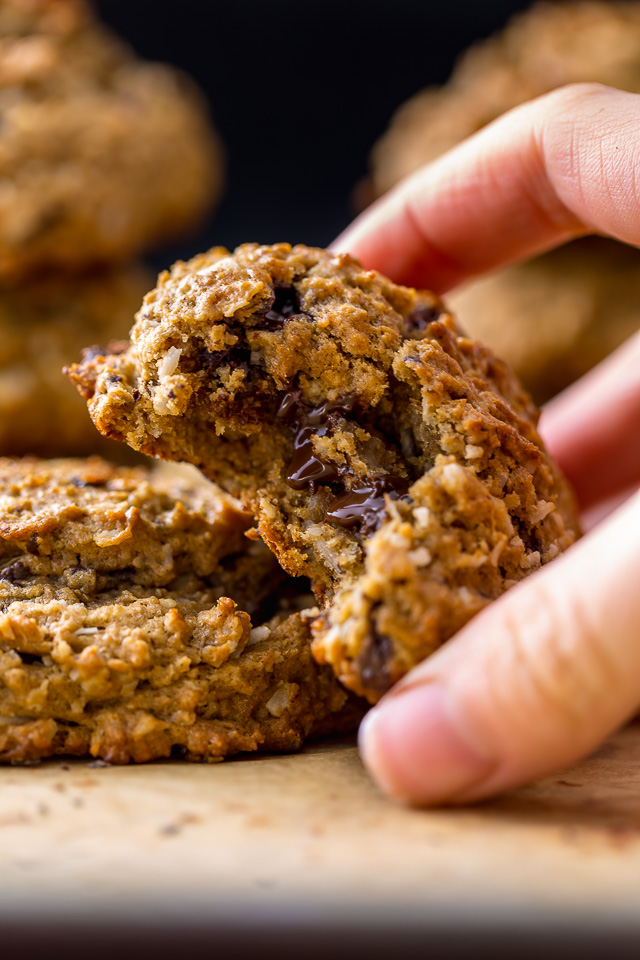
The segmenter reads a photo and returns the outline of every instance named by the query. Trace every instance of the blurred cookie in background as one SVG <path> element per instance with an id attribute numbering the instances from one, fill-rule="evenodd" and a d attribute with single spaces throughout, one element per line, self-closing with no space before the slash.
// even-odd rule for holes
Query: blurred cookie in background
<path id="1" fill-rule="evenodd" d="M 82 350 L 89 343 L 102 344 L 126 336 L 144 294 L 152 285 L 152 278 L 144 267 L 135 266 L 117 269 L 81 278 L 53 278 L 17 288 L 0 291 L 0 456 L 34 454 L 44 456 L 86 455 L 95 451 L 122 462 L 122 445 L 100 437 L 87 414 L 86 406 L 62 372 L 63 366 L 79 358 Z"/>
<path id="2" fill-rule="evenodd" d="M 540 3 L 514 18 L 501 33 L 473 47 L 464 54 L 445 87 L 425 89 L 401 107 L 372 153 L 372 178 L 368 188 L 369 195 L 378 196 L 418 168 L 431 161 L 514 106 L 570 82 L 595 81 L 634 92 L 640 91 L 640 2 L 584 2 Z M 480 281 L 447 298 L 471 335 L 485 341 L 511 364 L 539 403 L 545 400 L 580 376 L 640 327 L 640 252 L 609 240 L 581 239 L 564 248 Z"/>
<path id="3" fill-rule="evenodd" d="M 78 270 L 89 264 L 125 260 L 190 228 L 208 213 L 221 188 L 222 152 L 201 96 L 190 80 L 172 67 L 139 60 L 127 45 L 96 21 L 85 0 L 0 0 L 0 280 L 6 284 L 44 266 Z"/>
<path id="4" fill-rule="evenodd" d="M 568 245 L 527 263 L 475 282 L 448 295 L 447 301 L 459 318 L 463 328 L 473 332 L 473 336 L 490 343 L 498 355 L 507 358 L 517 374 L 527 385 L 537 403 L 542 403 L 588 371 L 640 328 L 640 253 L 635 249 L 597 237 L 591 237 Z"/>
<path id="5" fill-rule="evenodd" d="M 565 3 L 539 3 L 511 20 L 503 32 L 477 44 L 464 53 L 445 86 L 425 89 L 412 98 L 397 111 L 388 130 L 374 148 L 372 157 L 374 193 L 380 196 L 401 179 L 437 157 L 511 108 L 568 83 L 589 81 L 601 83 L 635 92 L 640 91 L 640 2 L 603 2 L 599 0 L 579 0 Z"/>

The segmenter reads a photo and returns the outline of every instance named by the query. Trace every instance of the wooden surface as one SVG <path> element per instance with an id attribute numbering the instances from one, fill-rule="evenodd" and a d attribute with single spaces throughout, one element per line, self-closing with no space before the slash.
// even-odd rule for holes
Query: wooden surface
<path id="1" fill-rule="evenodd" d="M 227 903 L 248 914 L 262 903 L 333 903 L 346 913 L 364 903 L 408 910 L 452 906 L 459 912 L 490 906 L 555 915 L 577 910 L 587 915 L 640 917 L 640 726 L 634 726 L 617 735 L 589 759 L 570 770 L 483 806 L 460 810 L 419 811 L 404 809 L 384 799 L 368 779 L 352 742 L 315 744 L 298 756 L 252 757 L 207 767 L 175 762 L 138 767 L 97 767 L 79 762 L 54 762 L 33 767 L 0 769 L 0 914 L 27 904 L 36 914 L 58 903 L 77 914 L 97 903 L 126 905 L 140 900 L 194 910 Z"/>

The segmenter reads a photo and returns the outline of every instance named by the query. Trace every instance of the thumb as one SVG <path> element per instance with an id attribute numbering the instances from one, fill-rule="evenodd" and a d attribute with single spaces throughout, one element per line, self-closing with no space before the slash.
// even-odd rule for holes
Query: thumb
<path id="1" fill-rule="evenodd" d="M 640 536 L 640 496 L 638 492 L 619 510 L 557 560 L 517 586 L 475 618 L 444 647 L 404 678 L 368 715 L 361 728 L 360 745 L 364 762 L 386 792 L 404 801 L 419 804 L 472 801 L 489 796 L 565 766 L 591 750 L 636 710 L 640 701 Z"/>

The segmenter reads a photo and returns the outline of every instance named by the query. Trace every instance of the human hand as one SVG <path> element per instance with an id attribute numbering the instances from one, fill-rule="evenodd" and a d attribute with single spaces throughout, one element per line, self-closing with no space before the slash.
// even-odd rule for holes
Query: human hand
<path id="1" fill-rule="evenodd" d="M 640 490 L 565 554 L 515 587 L 472 620 L 453 639 L 399 682 L 366 717 L 360 732 L 361 755 L 373 776 L 388 793 L 413 804 L 463 803 L 487 797 L 563 767 L 589 752 L 640 708 Z M 400 282 L 443 292 L 466 278 L 548 249 L 582 233 L 600 232 L 640 247 L 640 97 L 587 83 L 563 88 L 513 110 L 407 180 L 362 215 L 333 245 Z M 544 409 L 539 432 L 574 486 L 582 509 L 593 508 L 640 484 L 640 334 Z"/>

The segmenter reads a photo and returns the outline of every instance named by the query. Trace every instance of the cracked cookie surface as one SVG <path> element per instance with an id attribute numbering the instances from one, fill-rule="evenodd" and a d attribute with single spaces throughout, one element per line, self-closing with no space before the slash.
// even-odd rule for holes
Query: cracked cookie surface
<path id="1" fill-rule="evenodd" d="M 352 730 L 358 714 L 328 668 L 319 667 L 311 658 L 309 618 L 284 604 L 274 618 L 267 612 L 269 593 L 280 588 L 281 572 L 263 544 L 249 544 L 243 536 L 250 519 L 234 502 L 211 486 L 142 469 L 117 468 L 95 459 L 86 461 L 0 460 L 0 762 L 28 762 L 56 754 L 100 757 L 114 763 L 139 762 L 172 755 L 210 762 L 241 751 L 297 749 L 309 733 Z"/>
<path id="2" fill-rule="evenodd" d="M 143 62 L 122 42 L 95 20 L 84 0 L 4 0 L 0 7 L 0 197 L 0 281 L 8 283 L 46 266 L 76 269 L 87 263 L 120 261 L 179 233 L 201 218 L 220 189 L 221 152 L 197 90 L 185 76 L 168 66 Z"/>
<path id="3" fill-rule="evenodd" d="M 246 244 L 231 254 L 220 247 L 164 273 L 137 315 L 128 350 L 104 355 L 91 353 L 69 372 L 87 400 L 94 423 L 103 433 L 156 457 L 189 461 L 246 503 L 261 535 L 288 573 L 309 575 L 324 611 L 315 624 L 314 651 L 349 687 L 373 700 L 503 591 L 569 546 L 579 534 L 571 494 L 536 433 L 537 410 L 507 368 L 482 346 L 462 334 L 435 295 L 395 285 L 351 258 L 304 246 Z"/>

